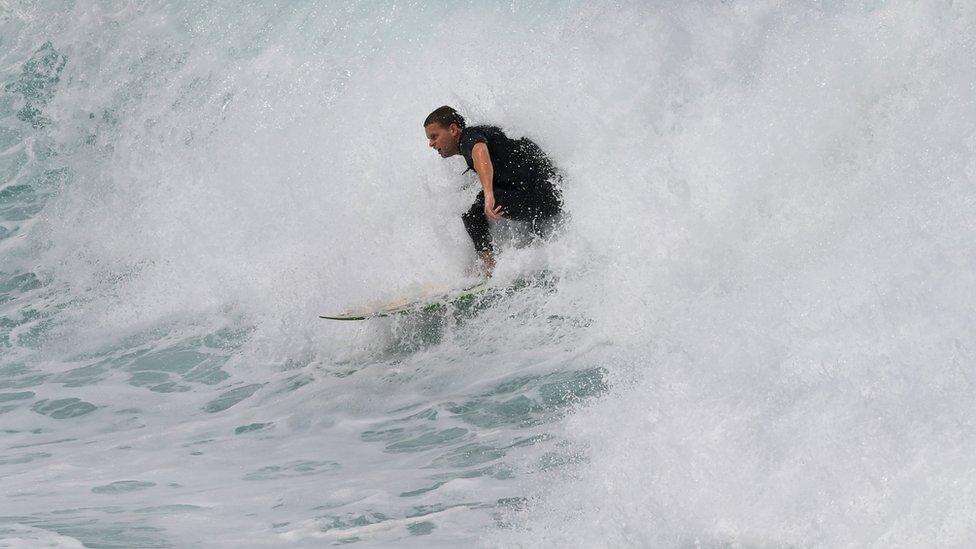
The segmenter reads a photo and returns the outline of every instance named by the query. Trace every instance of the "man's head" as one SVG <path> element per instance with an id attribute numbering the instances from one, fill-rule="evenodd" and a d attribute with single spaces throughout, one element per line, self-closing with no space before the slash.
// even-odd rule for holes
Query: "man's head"
<path id="1" fill-rule="evenodd" d="M 425 132 L 429 142 L 429 146 L 435 149 L 443 157 L 449 157 L 459 153 L 460 134 L 465 126 L 464 118 L 454 108 L 447 106 L 442 106 L 432 112 L 426 119 L 424 123 Z"/>

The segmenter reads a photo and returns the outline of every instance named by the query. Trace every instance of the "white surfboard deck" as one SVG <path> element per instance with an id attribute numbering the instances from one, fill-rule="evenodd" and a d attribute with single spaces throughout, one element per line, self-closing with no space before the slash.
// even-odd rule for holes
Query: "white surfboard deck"
<path id="1" fill-rule="evenodd" d="M 414 291 L 383 301 L 370 304 L 366 306 L 336 315 L 320 315 L 320 318 L 332 320 L 343 320 L 350 321 L 397 315 L 456 303 L 462 300 L 469 299 L 491 288 L 491 281 L 482 281 L 473 285 L 455 289 L 445 285 L 430 285 L 421 287 Z"/>

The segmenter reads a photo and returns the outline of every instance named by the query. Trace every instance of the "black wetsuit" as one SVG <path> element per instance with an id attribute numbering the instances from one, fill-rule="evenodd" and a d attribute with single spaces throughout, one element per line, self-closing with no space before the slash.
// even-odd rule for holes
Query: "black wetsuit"
<path id="1" fill-rule="evenodd" d="M 469 170 L 474 169 L 471 152 L 475 144 L 481 142 L 486 143 L 493 168 L 493 190 L 496 206 L 501 206 L 503 217 L 528 222 L 533 233 L 543 237 L 552 226 L 552 220 L 561 212 L 562 200 L 558 185 L 560 175 L 544 152 L 528 138 L 510 139 L 499 128 L 491 126 L 471 126 L 463 129 L 460 138 L 460 151 L 467 163 Z M 488 218 L 484 210 L 485 201 L 483 189 L 468 212 L 462 215 L 464 225 L 477 251 L 491 251 L 492 247 Z"/>

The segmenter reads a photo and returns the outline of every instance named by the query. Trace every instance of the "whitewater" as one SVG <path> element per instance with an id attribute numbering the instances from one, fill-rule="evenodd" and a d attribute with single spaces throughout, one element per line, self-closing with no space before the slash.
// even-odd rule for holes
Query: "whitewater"
<path id="1" fill-rule="evenodd" d="M 973 546 L 976 538 L 976 3 L 960 1 L 440 2 L 11 1 L 0 7 L 0 547 L 822 547 Z M 458 156 L 444 160 L 428 147 L 421 122 L 431 110 L 447 103 L 476 124 L 493 124 L 538 143 L 561 169 L 569 221 L 552 243 L 516 247 L 513 226 L 502 222 L 496 281 L 504 285 L 541 271 L 549 277 L 472 312 L 339 323 L 319 319 L 414 287 L 465 280 L 476 258 L 460 220 L 479 187 Z"/>

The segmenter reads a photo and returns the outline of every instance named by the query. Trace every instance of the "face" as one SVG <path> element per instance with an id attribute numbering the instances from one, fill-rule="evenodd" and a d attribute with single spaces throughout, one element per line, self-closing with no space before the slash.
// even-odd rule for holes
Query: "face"
<path id="1" fill-rule="evenodd" d="M 459 145 L 461 130 L 457 124 L 452 124 L 446 128 L 438 123 L 432 123 L 425 126 L 425 132 L 429 142 L 429 146 L 437 151 L 442 157 L 446 158 L 455 155 L 459 153 Z"/>

